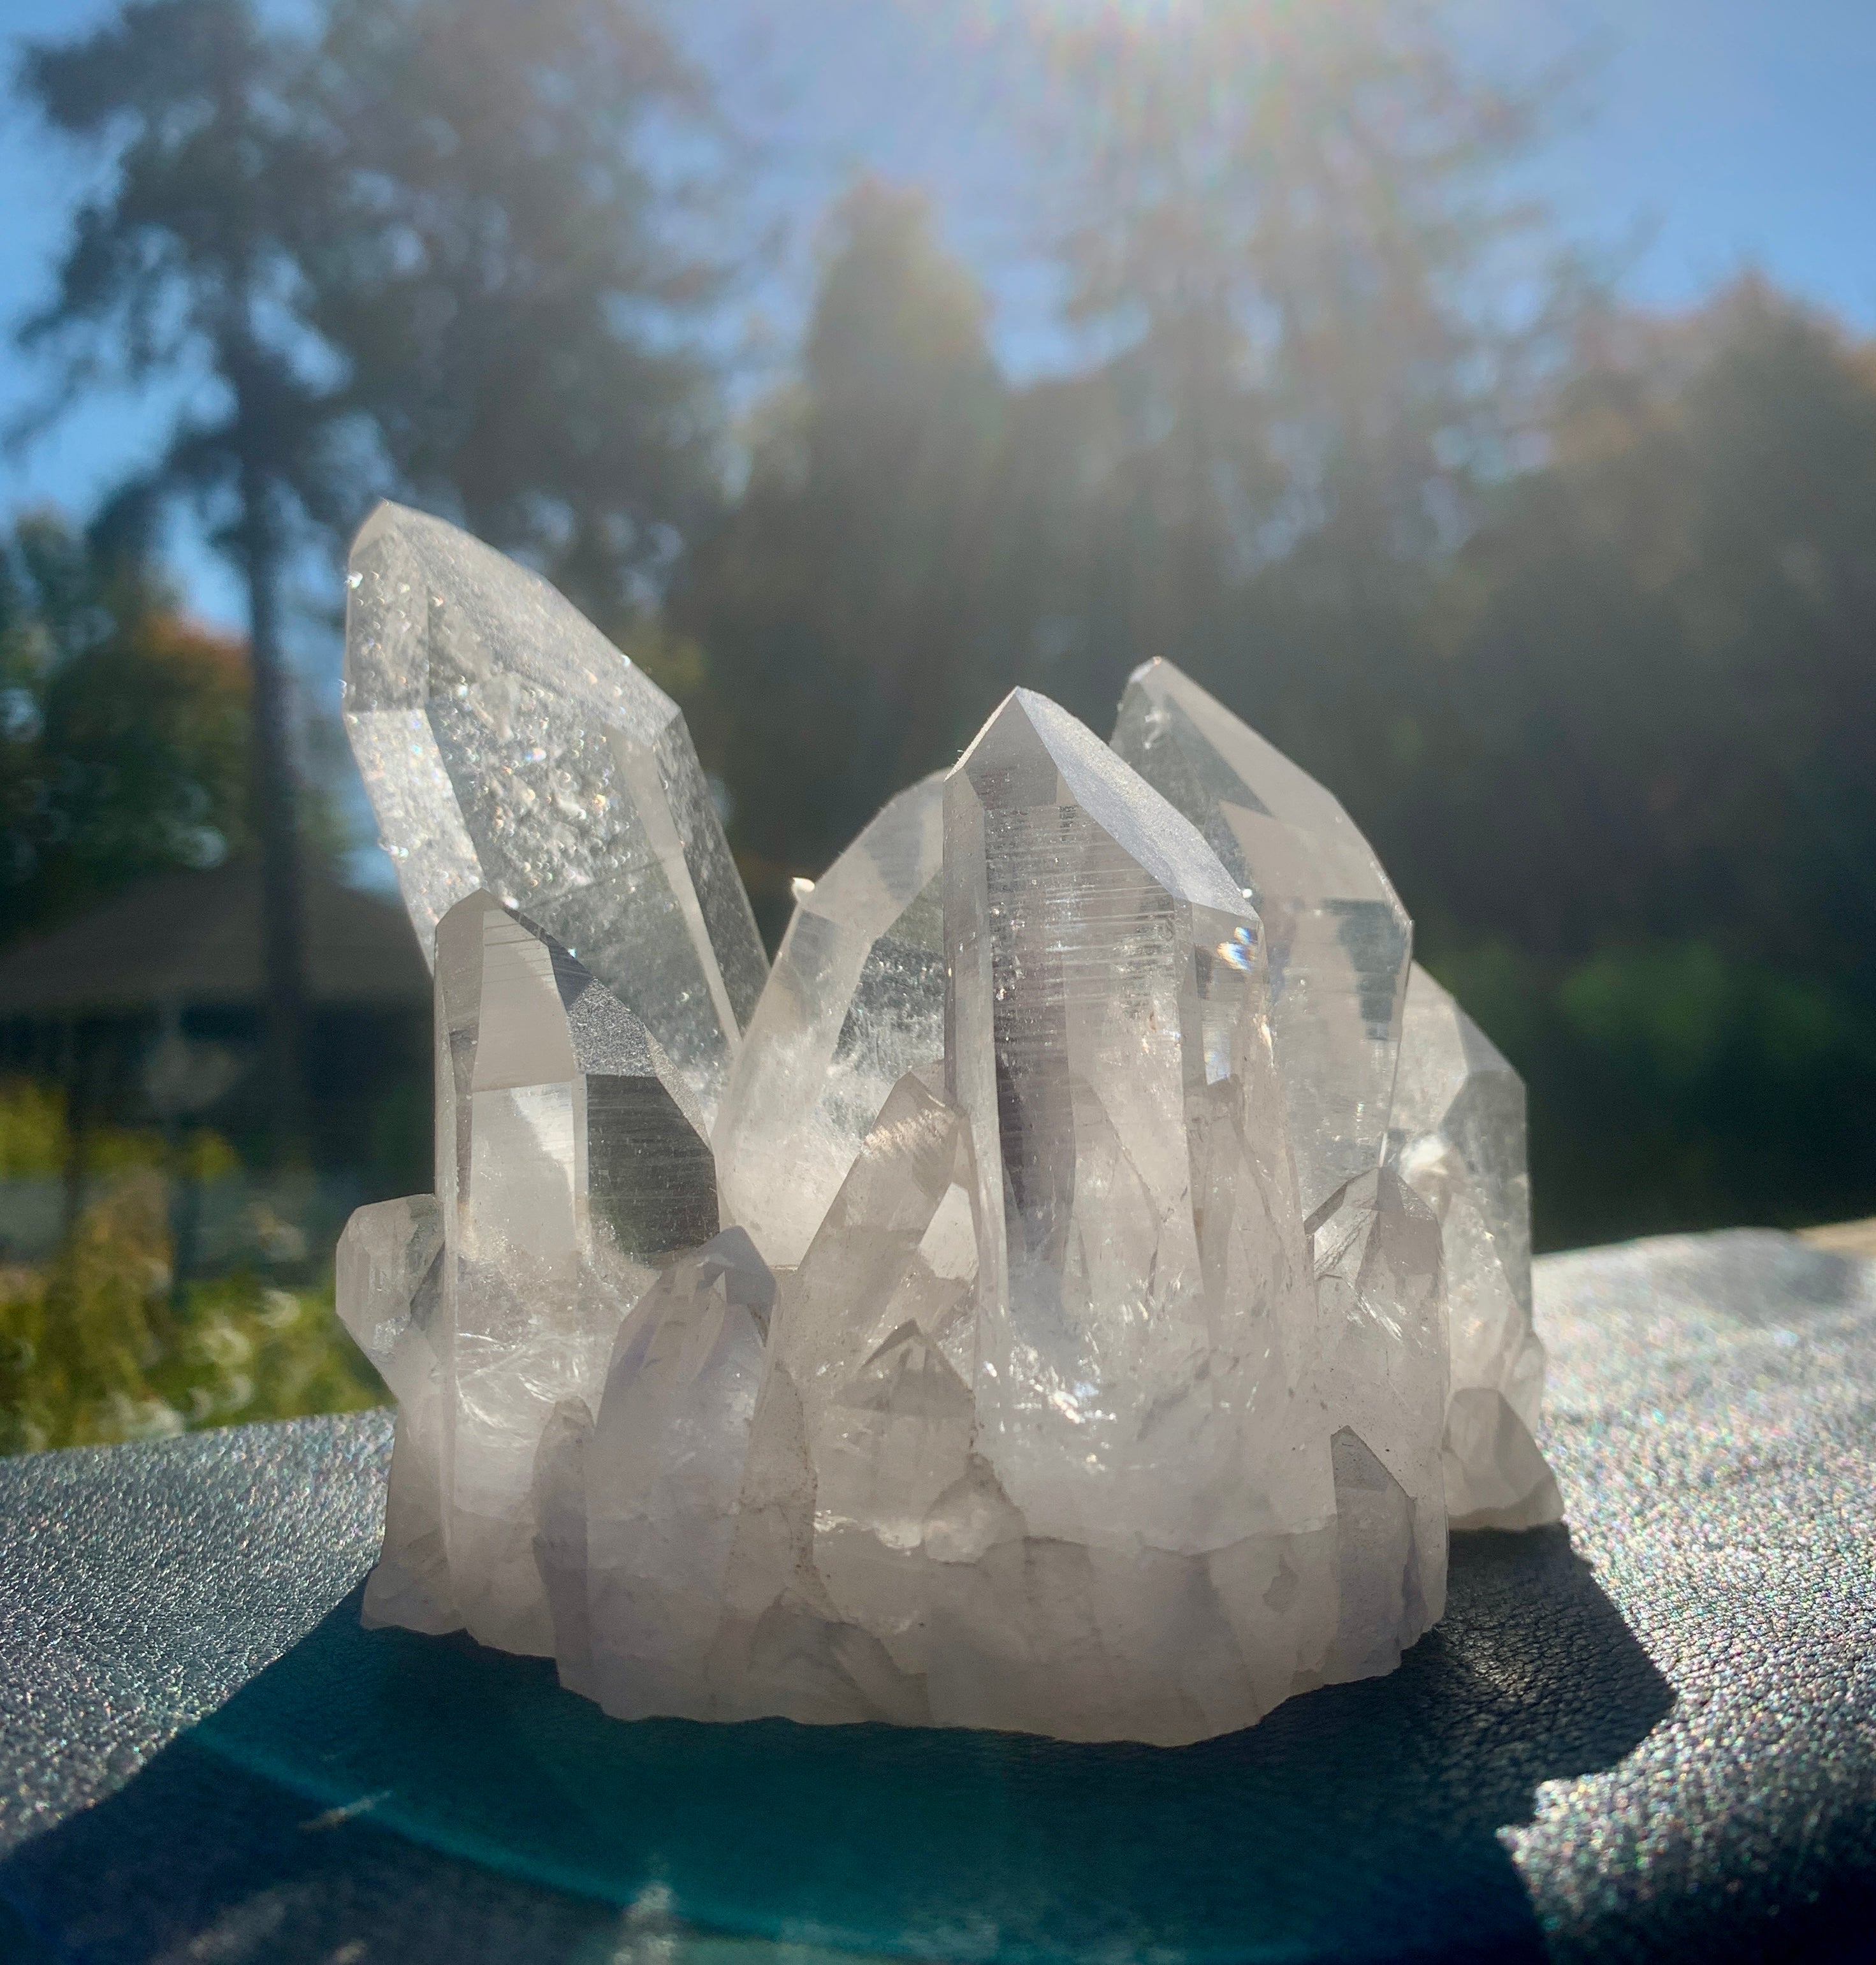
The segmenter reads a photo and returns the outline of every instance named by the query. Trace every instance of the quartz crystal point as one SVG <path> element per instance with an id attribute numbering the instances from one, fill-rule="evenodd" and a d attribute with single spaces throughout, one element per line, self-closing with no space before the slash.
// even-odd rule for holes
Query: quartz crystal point
<path id="1" fill-rule="evenodd" d="M 731 1228 L 667 1268 L 618 1330 L 596 1420 L 578 1401 L 564 1403 L 544 1436 L 536 1466 L 537 1547 L 554 1613 L 556 1649 L 563 1679 L 624 1719 L 657 1714 L 709 1717 L 705 1667 L 717 1632 L 748 1441 L 775 1300 L 776 1282 L 744 1231 Z"/>
<path id="2" fill-rule="evenodd" d="M 1303 1204 L 1312 1214 L 1345 1180 L 1379 1163 L 1386 1130 L 1411 944 L 1411 924 L 1372 849 L 1328 791 L 1168 662 L 1154 660 L 1133 673 L 1121 703 L 1113 748 L 1199 828 L 1264 922 L 1270 981 L 1270 1024 L 1280 1065 Z"/>
<path id="3" fill-rule="evenodd" d="M 892 1086 L 907 1069 L 940 1057 L 943 1049 L 942 775 L 935 774 L 895 797 L 798 902 L 733 1069 L 713 1134 L 725 1216 L 745 1227 L 770 1262 L 798 1263 Z"/>
<path id="4" fill-rule="evenodd" d="M 346 727 L 421 944 L 429 950 L 438 921 L 454 903 L 485 887 L 541 923 L 645 1024 L 711 1115 L 766 971 L 753 917 L 686 726 L 676 705 L 544 580 L 441 520 L 385 502 L 361 529 L 351 552 L 344 705 Z"/>
<path id="5" fill-rule="evenodd" d="M 369 1204 L 355 1211 L 342 1235 L 336 1259 L 336 1305 L 341 1320 L 382 1377 L 398 1403 L 386 1521 L 381 1558 L 368 1582 L 364 1607 L 366 1621 L 438 1633 L 459 1627 L 442 1532 L 442 1388 L 436 1347 L 444 1236 L 441 1206 L 433 1194 Z"/>
<path id="6" fill-rule="evenodd" d="M 1073 719 L 1046 698 L 1014 692 L 946 780 L 947 1090 L 970 1124 L 978 1182 L 978 1429 L 1007 1491 L 1039 1536 L 1194 1551 L 1309 1526 L 1325 1516 L 1327 1466 L 1294 1426 L 1312 1364 L 1315 1291 L 1267 1020 L 1262 938 L 1257 914 L 1191 824 Z"/>
<path id="7" fill-rule="evenodd" d="M 1561 1495 L 1534 1440 L 1544 1378 L 1545 1355 L 1532 1323 L 1529 1183 L 1526 1166 L 1524 1089 L 1519 1076 L 1447 991 L 1415 963 L 1407 992 L 1403 1037 L 1389 1139 L 1389 1161 L 1429 1205 L 1442 1227 L 1450 1327 L 1450 1396 L 1445 1455 L 1448 1508 L 1454 1526 L 1519 1529 L 1561 1520 Z"/>
<path id="8" fill-rule="evenodd" d="M 1444 1607 L 1447 1564 L 1447 1499 L 1441 1450 L 1448 1397 L 1441 1228 L 1431 1209 L 1388 1167 L 1351 1179 L 1322 1214 L 1313 1232 L 1314 1262 L 1321 1319 L 1323 1401 L 1328 1411 L 1338 1523 L 1338 1620 L 1335 1677 L 1356 1677 L 1393 1670 L 1404 1645 L 1439 1618 Z"/>
<path id="9" fill-rule="evenodd" d="M 1529 1211 L 1523 1087 L 1515 1073 L 1442 989 L 1409 959 L 1411 927 L 1375 857 L 1333 796 L 1171 664 L 1156 660 L 1130 678 L 1113 744 L 1201 830 L 1256 903 L 1266 925 L 1272 982 L 1270 1021 L 1306 1211 L 1315 1224 L 1341 1198 L 1340 1180 L 1371 1170 L 1383 1153 L 1432 1208 L 1441 1227 L 1450 1332 L 1451 1378 L 1446 1455 L 1448 1511 L 1455 1527 L 1521 1527 L 1560 1519 L 1561 1499 L 1534 1440 L 1544 1356 L 1531 1325 Z"/>
<path id="10" fill-rule="evenodd" d="M 435 1305 L 408 1321 L 424 1325 L 436 1381 L 435 1484 L 447 1587 L 432 1587 L 436 1618 L 462 1623 L 481 1641 L 521 1652 L 554 1650 L 552 1622 L 535 1551 L 534 1473 L 538 1444 L 557 1407 L 575 1400 L 596 1404 L 615 1335 L 626 1311 L 651 1281 L 651 1267 L 711 1237 L 717 1225 L 714 1177 L 701 1112 L 654 1039 L 553 938 L 480 892 L 450 909 L 438 928 L 435 984 L 440 1246 Z M 381 1309 L 368 1314 L 374 1330 L 397 1326 Z M 394 1466 L 390 1507 L 395 1513 L 404 1500 Z"/>

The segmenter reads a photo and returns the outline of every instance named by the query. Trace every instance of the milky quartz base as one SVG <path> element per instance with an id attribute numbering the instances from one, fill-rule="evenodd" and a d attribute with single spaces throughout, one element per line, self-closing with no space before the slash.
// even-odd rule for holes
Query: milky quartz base
<path id="1" fill-rule="evenodd" d="M 555 1657 L 563 1681 L 619 1715 L 966 1725 L 1176 1745 L 1242 1727 L 1312 1686 L 1387 1671 L 1443 1610 L 1448 1523 L 1517 1527 L 1556 1518 L 1557 1491 L 1534 1441 L 1544 1358 L 1531 1329 L 1521 1085 L 1455 1003 L 1410 961 L 1411 925 L 1373 855 L 1335 799 L 1174 669 L 1154 663 L 1132 679 L 1111 748 L 1046 698 L 1015 692 L 950 771 L 901 793 L 801 899 L 767 981 L 680 718 L 554 596 L 448 527 L 390 509 L 355 549 L 349 716 L 387 837 L 435 949 L 438 1192 L 359 1211 L 339 1250 L 339 1309 L 400 1401 L 384 1554 L 367 1589 L 365 1618 Z"/>

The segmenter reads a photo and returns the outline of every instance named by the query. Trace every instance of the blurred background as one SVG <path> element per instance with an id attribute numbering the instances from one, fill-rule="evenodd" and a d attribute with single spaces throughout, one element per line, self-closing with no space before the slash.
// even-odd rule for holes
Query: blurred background
<path id="1" fill-rule="evenodd" d="M 1527 1078 L 1539 1247 L 1730 1224 L 1798 1225 L 1876 1212 L 1876 9 L 1840 0 L 0 0 L 12 91 L 0 114 L 0 1451 L 371 1404 L 382 1391 L 331 1315 L 331 1243 L 352 1205 L 429 1185 L 428 983 L 337 725 L 345 543 L 387 492 L 460 522 L 550 576 L 684 706 L 772 946 L 796 875 L 816 875 L 893 790 L 952 757 L 1012 683 L 1042 689 L 1105 733 L 1130 668 L 1174 659 L 1337 792 L 1376 847 L 1416 922 L 1416 947 Z"/>

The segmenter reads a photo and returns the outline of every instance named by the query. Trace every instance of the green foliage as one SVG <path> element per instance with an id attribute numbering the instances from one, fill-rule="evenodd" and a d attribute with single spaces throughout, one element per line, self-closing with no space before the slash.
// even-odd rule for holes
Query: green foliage
<path id="1" fill-rule="evenodd" d="M 75 1164 L 62 1092 L 40 1082 L 0 1079 L 0 1182 L 82 1176 L 83 1203 L 62 1248 L 46 1264 L 0 1264 L 0 1453 L 169 1435 L 204 1426 L 359 1408 L 382 1401 L 382 1385 L 333 1314 L 331 1282 L 291 1288 L 249 1272 L 174 1284 L 171 1226 L 177 1182 L 211 1182 L 239 1171 L 238 1159 L 220 1136 L 200 1130 L 173 1144 L 153 1129 L 108 1126 L 88 1131 Z"/>
<path id="2" fill-rule="evenodd" d="M 210 1425 L 360 1408 L 382 1402 L 382 1385 L 332 1314 L 330 1288 L 288 1291 L 248 1274 L 187 1284 L 176 1301 L 169 1268 L 167 1182 L 153 1168 L 123 1172 L 86 1206 L 58 1259 L 46 1267 L 0 1269 L 0 1452 L 167 1436 Z"/>
<path id="3" fill-rule="evenodd" d="M 703 81 L 680 60 L 650 8 L 625 0 L 330 0 L 307 82 L 293 105 L 323 159 L 318 197 L 301 201 L 295 236 L 310 324 L 346 365 L 339 403 L 368 425 L 394 484 L 417 502 L 449 512 L 483 538 L 535 559 L 606 626 L 629 624 L 667 568 L 680 539 L 715 507 L 719 484 L 710 373 L 691 345 L 696 310 L 722 284 L 710 175 L 654 170 L 647 138 L 655 128 L 665 156 L 721 148 Z"/>
<path id="4" fill-rule="evenodd" d="M 0 546 L 0 659 L 5 676 L 5 718 L 0 732 L 0 907 L 5 938 L 41 929 L 146 875 L 212 865 L 249 844 L 249 674 L 239 645 L 185 622 L 165 590 L 133 563 L 101 555 L 51 513 L 24 516 Z"/>
<path id="5" fill-rule="evenodd" d="M 0 1181 L 53 1177 L 64 1172 L 69 1145 L 66 1128 L 66 1100 L 62 1089 L 39 1080 L 21 1079 L 0 1081 Z"/>
<path id="6" fill-rule="evenodd" d="M 1427 639 L 1423 695 L 1441 712 L 1427 785 L 1402 818 L 1416 835 L 1402 871 L 1438 898 L 1422 914 L 1457 941 L 1496 934 L 1552 962 L 1584 957 L 1599 944 L 1704 939 L 1733 961 L 1768 964 L 1864 996 L 1876 981 L 1876 897 L 1865 843 L 1876 835 L 1876 707 L 1866 639 L 1876 580 L 1876 379 L 1866 352 L 1750 282 L 1687 322 L 1642 326 L 1580 372 L 1552 426 L 1554 462 L 1511 484 L 1447 576 Z"/>
<path id="7" fill-rule="evenodd" d="M 798 382 L 762 411 L 748 489 L 731 522 L 698 557 L 679 613 L 705 649 L 710 744 L 736 797 L 734 836 L 771 934 L 786 920 L 785 877 L 816 873 L 898 783 L 946 762 L 1009 684 L 1042 687 L 1102 728 L 1132 661 L 1167 651 L 1340 794 L 1376 844 L 1416 920 L 1420 950 L 1482 1019 L 1531 1082 L 1539 1237 L 1547 1246 L 1681 1225 L 1826 1219 L 1876 1207 L 1876 687 L 1867 637 L 1876 599 L 1876 359 L 1834 330 L 1749 281 L 1685 320 L 1652 321 L 1590 310 L 1540 424 L 1542 463 L 1470 484 L 1475 516 L 1453 546 L 1379 559 L 1361 532 L 1325 516 L 1266 557 L 1209 574 L 1206 635 L 1183 636 L 1155 595 L 1186 605 L 1203 584 L 1181 569 L 1178 529 L 1133 500 L 1139 436 L 1115 368 L 1017 388 L 987 362 L 969 278 L 933 246 L 920 202 L 868 186 L 840 214 Z"/>
<path id="8" fill-rule="evenodd" d="M 933 244 L 924 200 L 863 182 L 834 214 L 800 385 L 764 406 L 753 435 L 749 482 L 734 516 L 702 549 L 675 618 L 707 651 L 710 697 L 697 716 L 700 745 L 729 780 L 737 798 L 732 834 L 760 915 L 773 932 L 785 917 L 789 876 L 827 860 L 889 795 L 922 771 L 950 761 L 1004 683 L 983 642 L 995 575 L 996 472 L 1004 454 L 1007 394 L 984 342 L 984 302 L 970 276 Z"/>
<path id="9" fill-rule="evenodd" d="M 1756 1224 L 1792 1226 L 1868 1213 L 1872 1199 L 1870 1111 L 1876 1095 L 1876 1025 L 1866 1003 L 1813 979 L 1726 958 L 1710 943 L 1695 941 L 1608 947 L 1559 975 L 1501 942 L 1449 953 L 1433 966 L 1523 1072 L 1528 1085 L 1537 1236 L 1540 1246 L 1556 1246 L 1666 1230 Z"/>

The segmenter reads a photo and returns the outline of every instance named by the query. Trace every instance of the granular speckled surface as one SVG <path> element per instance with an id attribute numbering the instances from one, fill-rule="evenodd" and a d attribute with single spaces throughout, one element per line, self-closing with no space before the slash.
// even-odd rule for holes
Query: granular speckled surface
<path id="1" fill-rule="evenodd" d="M 799 1965 L 830 1948 L 959 1960 L 1450 1959 L 1871 1958 L 1876 1947 L 1876 1264 L 1772 1234 L 1740 1233 L 1554 1257 L 1539 1265 L 1539 1324 L 1553 1358 L 1547 1441 L 1569 1506 L 1570 1530 L 1457 1540 L 1449 1615 L 1391 1677 L 1296 1700 L 1250 1732 L 1173 1753 L 983 1735 L 613 1722 L 557 1688 L 550 1666 L 357 1625 L 355 1589 L 374 1549 L 389 1432 L 381 1414 L 0 1462 L 0 1958 L 128 1960 L 649 1960 Z"/>

